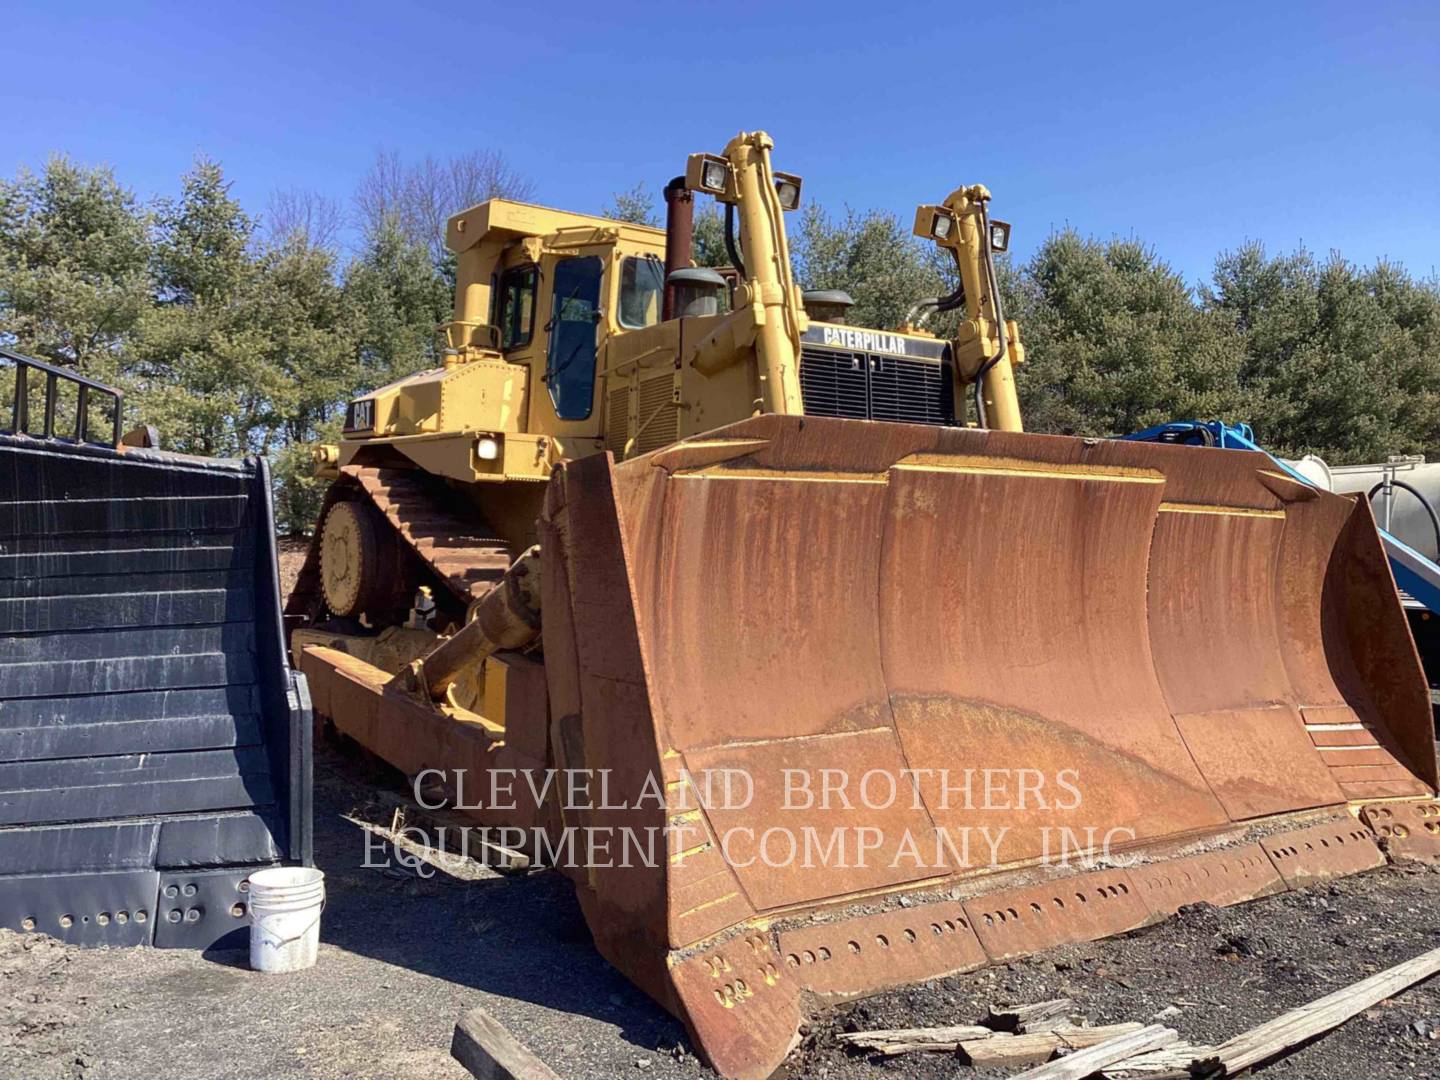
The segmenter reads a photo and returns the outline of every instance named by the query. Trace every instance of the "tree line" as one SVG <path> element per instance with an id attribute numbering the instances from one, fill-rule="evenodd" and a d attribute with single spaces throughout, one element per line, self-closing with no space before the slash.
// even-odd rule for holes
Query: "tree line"
<path id="1" fill-rule="evenodd" d="M 412 162 L 381 154 L 347 204 L 299 188 L 274 193 L 263 208 L 247 209 L 235 199 L 220 164 L 202 157 L 185 173 L 174 196 L 142 199 L 106 169 L 59 158 L 0 182 L 0 342 L 123 388 L 128 418 L 157 426 L 167 449 L 207 455 L 268 454 L 277 478 L 277 511 L 283 528 L 311 527 L 321 486 L 310 479 L 310 448 L 338 437 L 345 400 L 439 361 L 438 326 L 449 317 L 455 267 L 442 239 L 448 214 L 489 197 L 531 198 L 535 186 L 496 153 Z M 1016 376 L 1029 430 L 1084 435 L 1122 433 L 1177 418 L 1249 420 L 1264 444 L 1283 454 L 1318 453 L 1337 464 L 1426 451 L 1440 441 L 1440 286 L 1387 261 L 1360 267 L 1338 255 L 1272 254 L 1253 241 L 1218 255 L 1210 278 L 1194 287 L 1136 238 L 1099 240 L 1069 230 L 1053 233 L 1024 262 L 1000 259 L 1007 313 L 1020 321 L 1029 359 Z M 882 210 L 831 212 L 812 203 L 789 221 L 797 277 L 805 288 L 843 288 L 854 297 L 853 324 L 893 329 L 911 317 L 916 301 L 952 290 L 953 268 L 893 214 Z M 701 207 L 696 214 L 696 258 L 704 266 L 727 262 L 719 214 Z M 655 199 L 639 185 L 614 197 L 601 213 L 618 219 L 658 223 Z"/>

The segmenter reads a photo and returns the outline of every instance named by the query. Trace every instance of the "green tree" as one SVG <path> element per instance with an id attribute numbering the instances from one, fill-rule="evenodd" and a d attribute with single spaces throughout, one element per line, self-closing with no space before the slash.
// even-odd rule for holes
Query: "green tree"
<path id="1" fill-rule="evenodd" d="M 661 223 L 655 212 L 655 200 L 643 183 L 638 183 L 628 191 L 615 193 L 610 204 L 601 210 L 602 216 L 615 220 L 654 227 L 660 227 Z"/>
<path id="2" fill-rule="evenodd" d="M 719 210 L 712 201 L 707 200 L 708 205 L 696 207 L 693 217 L 693 257 L 697 266 L 714 268 L 728 266 L 732 263 L 725 245 L 723 218 Z"/>
<path id="3" fill-rule="evenodd" d="M 163 304 L 184 304 L 225 301 L 244 280 L 249 268 L 249 248 L 257 223 L 230 195 L 230 186 L 219 164 L 201 155 L 182 179 L 182 194 L 178 200 L 160 199 L 155 216 L 154 274 L 158 301 Z"/>
<path id="4" fill-rule="evenodd" d="M 1239 380 L 1261 400 L 1253 418 L 1259 437 L 1275 450 L 1292 455 L 1318 453 L 1335 463 L 1383 460 L 1388 454 L 1423 452 L 1434 447 L 1440 434 L 1440 291 L 1434 282 L 1418 283 L 1401 268 L 1383 262 L 1364 270 L 1334 254 L 1322 264 L 1304 250 L 1271 258 L 1260 244 L 1251 243 L 1219 257 L 1211 283 L 1200 294 L 1204 309 L 1231 325 L 1243 344 L 1244 358 Z"/>
<path id="5" fill-rule="evenodd" d="M 410 239 L 397 221 L 389 220 L 372 232 L 360 254 L 345 268 L 343 288 L 348 307 L 355 322 L 358 374 L 366 387 L 378 386 L 423 368 L 436 366 L 439 361 L 437 327 L 451 316 L 452 288 L 434 265 L 425 246 Z"/>
<path id="6" fill-rule="evenodd" d="M 1195 418 L 1246 419 L 1253 413 L 1237 379 L 1242 360 L 1239 338 L 1224 320 L 1198 308 L 1183 279 L 1136 240 L 1096 241 L 1069 230 L 1049 236 L 1012 285 L 1014 298 L 1007 315 L 1020 321 L 1028 359 L 1016 376 L 1027 429 L 1044 432 L 1099 436 L 1128 432 L 1173 419 Z"/>
<path id="7" fill-rule="evenodd" d="M 39 175 L 22 169 L 14 180 L 0 181 L 0 340 L 32 355 L 108 380 L 116 376 L 127 339 L 149 304 L 147 214 L 129 190 L 118 184 L 109 168 L 88 168 L 56 155 Z"/>
<path id="8" fill-rule="evenodd" d="M 314 511 L 314 484 L 295 465 L 335 416 L 357 381 L 356 331 L 331 252 L 311 246 L 298 230 L 278 242 L 257 243 L 254 220 L 232 198 L 221 168 L 202 158 L 183 179 L 181 197 L 158 205 L 152 269 L 155 302 L 138 325 L 124 379 L 141 416 L 158 427 L 165 447 L 204 455 L 278 454 L 279 517 L 284 527 L 305 527 Z"/>
<path id="9" fill-rule="evenodd" d="M 813 202 L 800 212 L 799 221 L 789 237 L 796 277 L 805 289 L 838 289 L 848 291 L 856 303 L 848 315 L 853 324 L 880 329 L 900 327 L 917 301 L 947 292 L 939 266 L 892 213 L 873 210 L 861 213 L 848 209 L 842 218 L 834 219 Z"/>

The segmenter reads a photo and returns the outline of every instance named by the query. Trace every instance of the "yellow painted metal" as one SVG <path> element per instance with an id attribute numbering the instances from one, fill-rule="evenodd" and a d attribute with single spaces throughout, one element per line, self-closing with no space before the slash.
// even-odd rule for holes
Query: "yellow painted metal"
<path id="1" fill-rule="evenodd" d="M 965 315 L 951 344 L 957 377 L 962 386 L 980 379 L 987 426 L 1000 430 L 1023 431 L 1023 426 L 1012 369 L 1024 361 L 1024 351 L 1018 325 L 997 310 L 998 284 L 992 277 L 991 238 L 986 227 L 990 193 L 984 185 L 976 184 L 954 190 L 941 205 L 923 205 L 917 208 L 914 233 L 932 240 L 953 254 L 964 290 Z"/>
<path id="2" fill-rule="evenodd" d="M 719 154 L 692 155 L 686 173 L 688 186 L 711 193 L 735 214 L 744 266 L 724 314 L 659 320 L 659 295 L 626 294 L 648 261 L 651 280 L 657 280 L 666 238 L 659 229 L 496 198 L 457 213 L 448 221 L 446 239 L 458 262 L 453 317 L 442 329 L 446 347 L 441 365 L 371 391 L 351 404 L 342 443 L 316 450 L 316 475 L 335 480 L 346 466 L 392 468 L 402 463 L 451 483 L 458 496 L 475 503 L 492 529 L 517 551 L 532 545 L 541 484 L 559 463 L 607 451 L 624 460 L 762 413 L 801 415 L 804 410 L 799 373 L 801 341 L 810 325 L 793 274 L 769 135 L 758 131 L 736 134 Z M 966 293 L 966 316 L 951 346 L 958 390 L 979 379 L 989 427 L 1021 430 L 1012 367 L 1024 358 L 1018 327 L 1001 321 L 993 295 L 985 225 L 988 190 L 975 184 L 918 214 L 947 214 L 955 227 L 937 241 L 954 253 Z M 554 296 L 556 273 L 566 259 L 597 258 L 601 267 L 592 404 L 588 415 L 558 416 L 547 379 L 553 313 L 566 298 Z M 521 280 L 529 326 L 504 336 L 505 282 Z M 343 574 L 336 568 L 323 582 L 344 608 Z M 850 335 L 873 336 L 877 332 L 835 325 L 836 348 Z"/>
<path id="3" fill-rule="evenodd" d="M 392 675 L 396 674 L 408 667 L 411 662 L 433 649 L 440 638 L 432 631 L 397 626 L 385 628 L 375 635 L 350 635 L 315 629 L 299 628 L 292 632 L 291 639 L 292 664 L 298 669 L 305 646 L 318 646 L 342 651 Z"/>
<path id="4" fill-rule="evenodd" d="M 760 367 L 760 396 L 758 412 L 803 415 L 798 367 L 801 336 L 807 324 L 793 278 L 781 207 L 776 192 L 770 154 L 774 144 L 765 132 L 739 134 L 726 146 L 725 155 L 732 167 L 747 279 L 737 292 L 736 309 L 749 309 L 748 319 L 753 322 Z"/>
<path id="5" fill-rule="evenodd" d="M 730 313 L 659 323 L 658 298 L 645 307 L 647 326 L 625 326 L 620 319 L 621 268 L 627 259 L 660 259 L 665 237 L 656 229 L 496 198 L 455 215 L 447 225 L 447 243 L 458 258 L 454 316 L 444 329 L 448 351 L 443 366 L 390 384 L 357 400 L 354 425 L 337 451 L 316 466 L 326 472 L 364 460 L 384 444 L 427 472 L 464 482 L 544 479 L 554 463 L 609 449 L 621 457 L 647 452 L 683 437 L 763 412 L 803 413 L 798 368 L 800 339 L 808 323 L 793 276 L 771 155 L 773 141 L 763 131 L 738 134 L 715 159 L 725 164 L 730 181 L 723 198 L 735 206 L 747 266 Z M 604 262 L 594 409 L 583 421 L 557 417 L 544 383 L 551 282 L 558 261 L 587 254 Z M 495 282 L 507 270 L 534 264 L 539 272 L 532 337 L 504 351 L 495 318 Z M 475 446 L 489 436 L 505 448 L 498 456 L 479 457 Z"/>

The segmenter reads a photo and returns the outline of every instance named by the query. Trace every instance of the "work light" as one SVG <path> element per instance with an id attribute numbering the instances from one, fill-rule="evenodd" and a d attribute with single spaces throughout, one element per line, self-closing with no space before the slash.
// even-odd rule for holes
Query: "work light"
<path id="1" fill-rule="evenodd" d="M 990 220 L 990 242 L 992 250 L 996 252 L 1003 252 L 1007 250 L 1011 231 L 1011 225 L 1005 222 Z"/>
<path id="2" fill-rule="evenodd" d="M 795 175 L 776 172 L 774 178 L 778 200 L 783 210 L 788 211 L 794 210 L 798 207 L 800 199 L 801 178 Z"/>
<path id="3" fill-rule="evenodd" d="M 720 159 L 707 159 L 704 163 L 701 175 L 701 182 L 703 189 L 709 192 L 719 194 L 725 191 L 729 168 L 728 163 Z"/>

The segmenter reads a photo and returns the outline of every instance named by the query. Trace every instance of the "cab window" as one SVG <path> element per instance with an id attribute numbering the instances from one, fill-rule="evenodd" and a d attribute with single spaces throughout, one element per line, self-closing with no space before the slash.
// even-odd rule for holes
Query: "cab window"
<path id="1" fill-rule="evenodd" d="M 557 416 L 566 420 L 584 420 L 591 414 L 595 376 L 596 342 L 603 263 L 599 257 L 574 257 L 562 260 L 555 265 L 550 316 L 547 326 L 548 344 L 545 379 Z"/>
<path id="2" fill-rule="evenodd" d="M 626 257 L 621 265 L 621 286 L 618 317 L 621 327 L 636 329 L 653 325 L 659 321 L 664 284 L 663 264 L 656 258 Z"/>
<path id="3" fill-rule="evenodd" d="M 538 268 L 532 265 L 508 269 L 501 276 L 499 288 L 500 311 L 498 320 L 501 334 L 501 349 L 506 351 L 526 345 L 533 337 L 535 300 L 538 278 Z"/>

